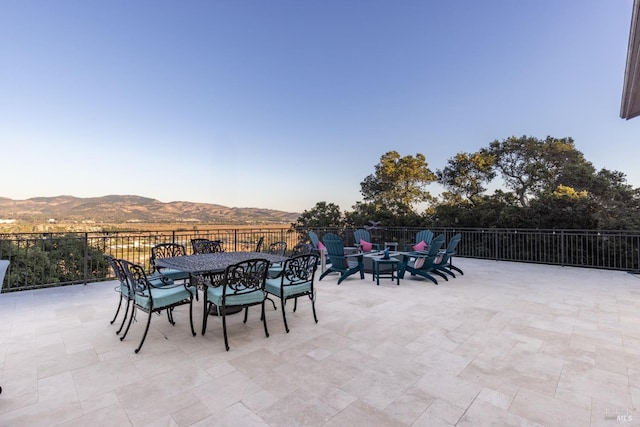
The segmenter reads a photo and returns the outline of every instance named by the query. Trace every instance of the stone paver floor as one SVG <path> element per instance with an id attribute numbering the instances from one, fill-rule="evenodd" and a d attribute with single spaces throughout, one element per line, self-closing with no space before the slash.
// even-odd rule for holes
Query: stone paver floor
<path id="1" fill-rule="evenodd" d="M 225 352 L 220 319 L 210 318 L 206 335 L 190 336 L 187 307 L 175 309 L 176 326 L 169 325 L 165 316 L 154 316 L 146 343 L 139 354 L 133 354 L 145 326 L 142 315 L 122 343 L 115 334 L 117 326 L 109 324 L 117 303 L 113 282 L 38 290 L 0 295 L 0 420 L 1 426 L 302 426 L 541 426 L 604 426 L 640 424 L 640 328 L 640 277 L 622 272 L 467 259 L 455 259 L 465 274 L 436 286 L 426 280 L 405 278 L 398 285 L 386 278 L 377 287 L 368 273 L 364 281 L 352 276 L 337 287 L 335 274 L 316 283 L 318 324 L 314 324 L 309 300 L 299 301 L 297 312 L 287 305 L 290 334 L 284 332 L 280 310 L 267 309 L 270 338 L 265 338 L 257 307 L 250 310 L 248 324 L 242 324 L 242 315 L 229 316 L 230 352 Z M 194 307 L 194 323 L 200 331 L 202 299 Z"/>

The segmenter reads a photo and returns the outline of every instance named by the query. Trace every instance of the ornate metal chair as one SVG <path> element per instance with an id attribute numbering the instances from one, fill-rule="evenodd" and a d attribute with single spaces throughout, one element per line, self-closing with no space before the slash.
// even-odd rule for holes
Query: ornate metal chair
<path id="1" fill-rule="evenodd" d="M 311 253 L 315 250 L 312 245 L 307 243 L 298 243 L 293 247 L 291 252 L 288 256 L 292 257 L 303 254 Z M 269 268 L 269 272 L 268 277 L 273 278 L 278 277 L 282 273 L 283 269 L 283 263 L 272 263 Z M 275 302 L 274 304 L 274 310 L 275 308 Z"/>
<path id="2" fill-rule="evenodd" d="M 130 286 L 123 266 L 121 260 L 115 258 L 109 255 L 103 255 L 108 262 L 113 271 L 116 278 L 121 284 L 115 288 L 115 291 L 119 293 L 119 300 L 116 312 L 110 323 L 113 324 L 116 320 L 124 300 L 126 301 L 126 305 L 123 318 L 119 328 L 116 332 L 116 335 L 120 333 L 127 319 L 130 306 L 130 303 L 134 296 L 134 292 Z"/>
<path id="3" fill-rule="evenodd" d="M 134 291 L 132 312 L 126 329 L 120 339 L 124 340 L 130 328 L 132 321 L 136 316 L 136 311 L 140 310 L 148 314 L 148 318 L 146 323 L 146 327 L 138 347 L 136 348 L 135 353 L 139 352 L 143 345 L 149 329 L 151 318 L 153 313 L 159 313 L 164 309 L 167 313 L 171 325 L 175 325 L 173 314 L 174 308 L 181 305 L 189 304 L 189 316 L 192 335 L 196 335 L 194 328 L 192 315 L 193 303 L 193 299 L 197 292 L 195 287 L 191 286 L 188 282 L 176 283 L 171 284 L 168 278 L 163 277 L 164 282 L 163 286 L 157 286 L 149 279 L 143 267 L 121 259 L 122 266 L 129 283 Z"/>
<path id="4" fill-rule="evenodd" d="M 290 256 L 291 257 L 298 255 L 310 253 L 314 253 L 314 248 L 312 244 L 306 243 L 297 243 L 292 249 Z"/>
<path id="5" fill-rule="evenodd" d="M 435 263 L 445 239 L 445 235 L 440 235 L 431 242 L 431 246 L 428 252 L 416 252 L 403 254 L 403 260 L 400 265 L 398 274 L 400 278 L 404 278 L 405 271 L 408 271 L 412 276 L 417 275 L 431 280 L 434 284 L 438 284 L 437 280 L 430 273 L 434 273 L 448 281 L 448 279 L 446 275 L 435 268 Z"/>
<path id="6" fill-rule="evenodd" d="M 308 252 L 303 254 L 296 255 L 284 262 L 283 269 L 279 277 L 266 279 L 265 288 L 266 292 L 279 298 L 281 302 L 281 307 L 284 324 L 286 332 L 289 332 L 286 316 L 285 306 L 288 299 L 294 299 L 294 306 L 293 310 L 295 313 L 297 306 L 297 297 L 308 296 L 311 301 L 313 314 L 315 322 L 318 322 L 315 309 L 315 305 L 314 278 L 318 263 L 318 254 Z"/>
<path id="7" fill-rule="evenodd" d="M 264 240 L 264 236 L 263 236 L 259 238 L 254 252 L 261 252 Z"/>
<path id="8" fill-rule="evenodd" d="M 210 310 L 215 306 L 222 319 L 225 348 L 229 350 L 226 322 L 226 311 L 231 308 L 244 308 L 245 312 L 243 323 L 247 322 L 249 306 L 261 305 L 261 318 L 263 322 L 266 337 L 269 336 L 266 319 L 264 303 L 267 297 L 265 286 L 269 264 L 267 259 L 252 259 L 235 264 L 226 268 L 224 278 L 221 284 L 217 286 L 206 286 L 204 293 L 204 304 L 202 330 L 202 335 L 205 334 Z"/>
<path id="9" fill-rule="evenodd" d="M 287 245 L 286 241 L 277 241 L 279 242 L 274 242 L 270 244 L 267 250 L 267 253 L 270 254 L 282 256 L 285 256 Z M 282 269 L 282 263 L 272 263 L 269 268 L 269 272 L 268 277 L 273 277 L 279 273 Z M 271 300 L 273 304 L 275 310 L 275 302 Z"/>
<path id="10" fill-rule="evenodd" d="M 193 254 L 199 254 L 212 253 L 223 252 L 221 241 L 217 240 L 213 240 L 198 238 L 196 239 L 191 239 L 192 251 Z"/>
<path id="11" fill-rule="evenodd" d="M 155 264 L 157 259 L 180 256 L 187 256 L 186 250 L 184 245 L 176 243 L 161 243 L 151 248 L 151 254 L 150 263 L 153 269 L 153 272 L 157 272 L 174 280 L 184 280 L 189 279 L 189 275 L 181 271 L 160 267 Z"/>
<path id="12" fill-rule="evenodd" d="M 340 274 L 340 278 L 338 280 L 338 284 L 348 277 L 356 273 L 360 273 L 360 278 L 364 280 L 364 273 L 363 254 L 353 257 L 348 257 L 345 255 L 343 242 L 340 237 L 332 233 L 328 233 L 323 237 L 323 242 L 326 247 L 327 255 L 331 261 L 331 265 L 323 272 L 319 278 L 320 281 L 327 275 L 333 272 L 336 272 Z"/>
<path id="13" fill-rule="evenodd" d="M 287 243 L 284 241 L 277 241 L 279 242 L 274 242 L 270 244 L 267 250 L 267 253 L 277 255 L 284 256 L 286 252 L 287 247 Z"/>

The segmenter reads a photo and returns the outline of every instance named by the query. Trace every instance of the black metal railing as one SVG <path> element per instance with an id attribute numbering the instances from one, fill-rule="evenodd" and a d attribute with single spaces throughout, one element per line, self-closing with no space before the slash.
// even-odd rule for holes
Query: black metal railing
<path id="1" fill-rule="evenodd" d="M 264 237 L 263 251 L 271 243 L 284 240 L 289 248 L 307 239 L 306 231 L 284 228 L 236 228 L 190 231 L 141 231 L 74 233 L 25 233 L 0 235 L 0 259 L 12 260 L 2 290 L 7 291 L 99 281 L 114 278 L 103 255 L 107 254 L 149 267 L 150 249 L 158 243 L 171 242 L 185 244 L 190 254 L 190 239 L 205 238 L 221 241 L 225 251 L 253 251 L 260 237 Z M 507 229 L 431 228 L 435 235 L 444 234 L 447 242 L 454 234 L 461 233 L 462 239 L 457 249 L 457 256 L 475 258 L 630 271 L 640 271 L 640 231 L 549 230 Z M 374 243 L 394 242 L 401 251 L 415 244 L 417 228 L 388 227 L 369 230 Z M 346 246 L 356 246 L 353 235 L 354 228 L 324 228 L 313 230 L 321 237 L 328 232 L 336 233 L 343 238 Z"/>

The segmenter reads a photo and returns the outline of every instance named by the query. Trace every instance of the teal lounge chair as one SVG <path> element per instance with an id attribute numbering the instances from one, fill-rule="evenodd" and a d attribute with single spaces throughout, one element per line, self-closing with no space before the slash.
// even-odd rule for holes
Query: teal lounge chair
<path id="1" fill-rule="evenodd" d="M 443 273 L 435 268 L 434 263 L 438 257 L 441 248 L 444 243 L 445 238 L 444 235 L 440 235 L 431 242 L 431 246 L 428 252 L 411 252 L 403 254 L 403 260 L 399 267 L 399 277 L 402 279 L 407 271 L 412 275 L 417 275 L 430 280 L 437 285 L 438 281 L 429 273 L 433 273 L 447 280 L 448 280 L 447 276 Z"/>
<path id="2" fill-rule="evenodd" d="M 434 268 L 438 271 L 441 271 L 445 273 L 450 275 L 455 278 L 456 277 L 452 270 L 459 272 L 462 276 L 464 274 L 462 270 L 457 267 L 453 266 L 451 262 L 452 257 L 456 254 L 456 250 L 457 246 L 461 239 L 461 235 L 462 234 L 458 233 L 451 238 L 447 247 L 445 251 L 440 253 L 441 258 L 437 264 L 434 264 Z"/>
<path id="3" fill-rule="evenodd" d="M 370 231 L 363 229 L 357 229 L 353 232 L 354 236 L 355 246 L 359 247 L 366 252 L 371 252 L 366 250 L 362 247 L 361 240 L 372 244 L 372 248 L 370 249 L 379 251 L 381 246 L 377 243 L 373 243 L 371 239 Z"/>
<path id="4" fill-rule="evenodd" d="M 405 251 L 411 251 L 415 245 L 416 245 L 423 241 L 427 244 L 426 245 L 430 246 L 434 236 L 433 232 L 430 230 L 423 230 L 416 233 L 415 242 L 414 244 L 409 244 L 405 245 Z"/>
<path id="5" fill-rule="evenodd" d="M 318 279 L 321 280 L 327 275 L 333 272 L 339 273 L 340 277 L 337 284 L 339 284 L 348 277 L 356 273 L 360 272 L 360 278 L 364 280 L 364 273 L 363 254 L 355 254 L 352 256 L 346 256 L 344 250 L 343 240 L 338 236 L 332 233 L 327 233 L 323 239 L 323 243 L 326 247 L 327 255 L 331 261 L 331 266 L 324 271 Z"/>

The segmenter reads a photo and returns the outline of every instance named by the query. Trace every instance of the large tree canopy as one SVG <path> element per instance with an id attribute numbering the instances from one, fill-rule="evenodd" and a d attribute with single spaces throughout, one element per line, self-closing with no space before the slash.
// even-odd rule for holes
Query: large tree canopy
<path id="1" fill-rule="evenodd" d="M 556 139 L 549 136 L 543 140 L 528 136 L 510 137 L 500 141 L 496 140 L 491 143 L 489 147 L 481 150 L 483 154 L 493 156 L 496 170 L 500 173 L 507 188 L 511 189 L 517 196 L 521 206 L 527 206 L 530 199 L 541 194 L 553 192 L 559 184 L 565 185 L 562 178 L 570 178 L 570 174 L 564 173 L 565 168 L 587 167 L 591 166 L 584 158 L 582 153 L 575 148 L 573 140 L 569 138 Z"/>
<path id="2" fill-rule="evenodd" d="M 402 157 L 395 151 L 391 151 L 384 154 L 375 168 L 375 173 L 366 177 L 361 184 L 361 192 L 365 201 L 372 202 L 378 206 L 399 205 L 410 208 L 421 202 L 431 200 L 431 194 L 424 188 L 430 183 L 436 180 L 436 176 L 428 167 L 425 156 L 419 153 L 415 157 L 410 155 Z"/>
<path id="3" fill-rule="evenodd" d="M 486 191 L 486 185 L 494 178 L 496 174 L 493 168 L 494 164 L 494 157 L 489 154 L 480 152 L 474 153 L 466 153 L 462 152 L 457 154 L 454 158 L 449 159 L 446 167 L 437 171 L 438 182 L 449 192 L 445 195 L 445 200 L 457 201 L 462 198 L 466 198 L 473 203 L 480 195 Z"/>
<path id="4" fill-rule="evenodd" d="M 339 206 L 333 203 L 322 202 L 317 202 L 312 209 L 304 211 L 298 218 L 296 222 L 292 226 L 298 228 L 312 228 L 335 227 L 341 227 L 343 223 L 343 217 Z"/>
<path id="5" fill-rule="evenodd" d="M 547 137 L 543 139 L 527 136 L 496 140 L 474 153 L 459 153 L 449 160 L 443 169 L 434 174 L 428 167 L 425 157 L 421 153 L 402 157 L 395 151 L 386 152 L 375 167 L 375 173 L 368 176 L 361 183 L 361 192 L 364 200 L 355 204 L 352 211 L 340 216 L 339 209 L 330 210 L 326 203 L 303 215 L 304 223 L 361 225 L 380 220 L 383 226 L 429 226 L 543 228 L 640 229 L 640 189 L 635 189 L 626 182 L 626 176 L 621 172 L 605 169 L 598 171 L 576 148 L 572 139 Z M 437 179 L 445 189 L 440 200 L 432 198 L 425 186 Z M 498 187 L 493 194 L 484 194 L 497 178 L 501 178 Z M 421 214 L 415 209 L 421 202 L 430 202 Z M 315 221 L 311 219 L 325 216 L 330 218 Z"/>

